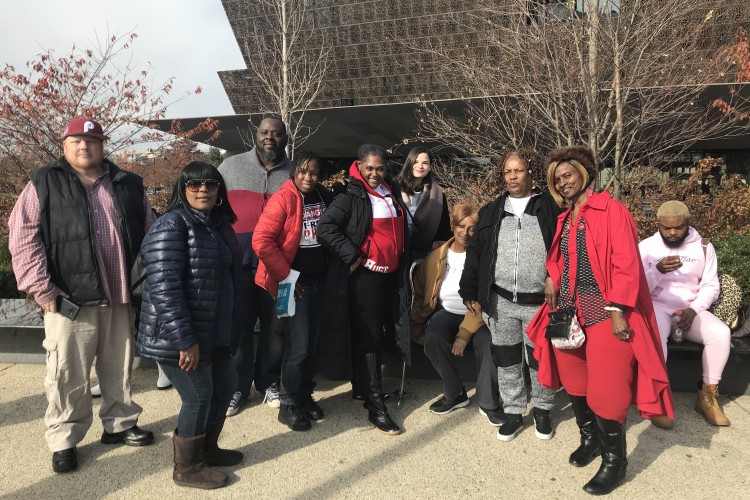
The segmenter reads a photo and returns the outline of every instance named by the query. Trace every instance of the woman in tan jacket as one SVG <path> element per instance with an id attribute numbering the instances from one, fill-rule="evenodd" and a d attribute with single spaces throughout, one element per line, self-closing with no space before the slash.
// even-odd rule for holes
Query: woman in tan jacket
<path id="1" fill-rule="evenodd" d="M 443 245 L 434 250 L 417 266 L 413 276 L 413 306 L 411 318 L 412 339 L 417 343 L 424 345 L 425 353 L 443 381 L 443 396 L 430 406 L 430 412 L 437 414 L 446 414 L 456 409 L 468 406 L 470 402 L 456 366 L 456 357 L 462 357 L 467 346 L 471 344 L 476 358 L 477 380 L 477 397 L 480 411 L 494 427 L 502 425 L 504 417 L 499 405 L 497 373 L 491 354 L 491 336 L 480 315 L 475 315 L 468 311 L 458 293 L 466 249 L 476 224 L 478 209 L 472 205 L 457 204 L 451 212 L 451 222 L 453 237 Z"/>

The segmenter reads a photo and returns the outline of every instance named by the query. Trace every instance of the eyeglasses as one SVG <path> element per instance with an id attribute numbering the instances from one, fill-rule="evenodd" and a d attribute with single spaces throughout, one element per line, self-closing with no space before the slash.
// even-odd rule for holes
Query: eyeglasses
<path id="1" fill-rule="evenodd" d="M 205 186 L 208 191 L 214 191 L 219 189 L 220 183 L 219 181 L 212 179 L 191 179 L 193 180 L 188 180 L 185 184 L 188 190 L 192 192 L 198 192 L 202 186 Z"/>

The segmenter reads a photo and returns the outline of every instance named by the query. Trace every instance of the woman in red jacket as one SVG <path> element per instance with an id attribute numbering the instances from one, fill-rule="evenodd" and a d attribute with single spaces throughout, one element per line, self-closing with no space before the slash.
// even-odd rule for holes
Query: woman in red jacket
<path id="1" fill-rule="evenodd" d="M 318 182 L 321 168 L 321 159 L 313 152 L 303 152 L 296 155 L 289 178 L 269 200 L 257 224 L 252 243 L 253 248 L 260 260 L 255 282 L 273 296 L 277 295 L 279 283 L 289 276 L 292 270 L 300 272 L 295 287 L 296 309 L 294 316 L 279 319 L 274 328 L 277 332 L 283 329 L 285 338 L 282 358 L 279 420 L 296 432 L 311 429 L 311 422 L 323 419 L 323 412 L 312 397 L 319 330 L 317 313 L 320 309 L 322 281 L 326 268 L 326 252 L 317 239 L 317 224 L 333 196 Z"/>
<path id="2" fill-rule="evenodd" d="M 526 330 L 535 346 L 534 354 L 540 364 L 537 378 L 545 386 L 557 388 L 561 383 L 569 394 L 581 435 L 581 445 L 570 455 L 569 462 L 578 468 L 587 465 L 601 452 L 602 462 L 598 472 L 583 488 L 589 493 L 598 495 L 610 493 L 624 478 L 627 464 L 624 426 L 629 404 L 634 401 L 645 418 L 666 415 L 673 419 L 673 403 L 648 287 L 638 252 L 636 228 L 632 216 L 624 205 L 612 199 L 608 192 L 594 193 L 589 187 L 596 175 L 593 153 L 585 146 L 559 148 L 551 152 L 547 160 L 547 182 L 550 192 L 559 205 L 567 204 L 567 209 L 558 218 L 557 230 L 547 257 L 547 270 L 557 292 L 545 293 L 545 303 Z M 577 349 L 557 349 L 544 334 L 549 321 L 547 312 L 558 307 L 576 307 L 576 315 L 586 336 L 585 344 Z"/>

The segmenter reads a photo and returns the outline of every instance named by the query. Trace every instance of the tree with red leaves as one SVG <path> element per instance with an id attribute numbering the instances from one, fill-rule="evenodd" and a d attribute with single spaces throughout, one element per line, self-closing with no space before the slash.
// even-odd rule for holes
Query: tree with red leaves
<path id="1" fill-rule="evenodd" d="M 747 31 L 740 27 L 737 31 L 737 42 L 725 51 L 725 59 L 732 62 L 736 68 L 736 81 L 740 84 L 750 81 L 750 42 Z M 718 99 L 714 101 L 713 106 L 726 114 L 733 116 L 738 119 L 744 121 L 750 120 L 750 99 L 742 95 L 737 91 L 740 90 L 734 87 L 730 89 L 730 96 L 728 100 L 722 99 Z"/>
<path id="2" fill-rule="evenodd" d="M 138 35 L 132 32 L 121 36 L 113 35 L 101 40 L 98 36 L 91 44 L 91 48 L 81 48 L 74 46 L 68 55 L 59 58 L 51 48 L 28 63 L 23 71 L 7 64 L 0 72 L 0 155 L 6 168 L 12 164 L 18 169 L 15 173 L 27 174 L 30 170 L 54 160 L 61 155 L 60 134 L 66 123 L 75 116 L 87 116 L 100 122 L 111 140 L 106 144 L 109 154 L 140 142 L 167 141 L 168 137 L 148 126 L 150 121 L 164 118 L 169 105 L 187 97 L 189 93 L 169 101 L 174 79 L 170 78 L 161 83 L 154 83 L 149 69 L 134 70 L 130 49 Z M 215 131 L 217 123 L 213 120 L 207 120 L 191 131 L 181 131 L 178 126 L 172 131 L 181 137 L 190 137 L 199 132 Z M 199 86 L 193 93 L 202 92 Z"/>

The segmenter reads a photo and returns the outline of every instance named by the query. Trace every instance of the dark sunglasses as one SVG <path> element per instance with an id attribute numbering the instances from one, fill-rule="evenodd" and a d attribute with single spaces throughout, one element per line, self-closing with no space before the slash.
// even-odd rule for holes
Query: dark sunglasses
<path id="1" fill-rule="evenodd" d="M 192 192 L 198 192 L 202 186 L 205 186 L 208 191 L 214 191 L 219 189 L 220 183 L 219 181 L 212 179 L 193 179 L 186 182 L 185 184 L 188 190 Z"/>

